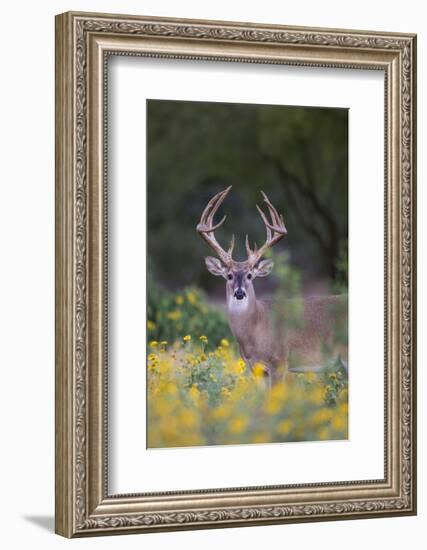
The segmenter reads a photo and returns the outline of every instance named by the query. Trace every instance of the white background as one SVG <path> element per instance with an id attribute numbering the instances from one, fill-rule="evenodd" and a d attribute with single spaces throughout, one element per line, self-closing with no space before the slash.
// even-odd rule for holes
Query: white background
<path id="1" fill-rule="evenodd" d="M 383 478 L 384 339 L 383 261 L 384 177 L 384 73 L 377 71 L 356 71 L 278 66 L 148 59 L 116 57 L 110 61 L 109 165 L 110 207 L 109 230 L 109 312 L 110 322 L 109 345 L 109 440 L 109 494 L 207 488 L 274 485 L 297 483 L 376 479 Z M 145 156 L 146 98 L 204 101 L 219 101 L 349 108 L 349 264 L 350 412 L 348 441 L 226 446 L 154 450 L 145 447 L 145 338 L 144 326 L 146 257 L 145 236 L 146 218 L 145 214 L 146 174 Z M 268 468 L 254 468 L 253 464 L 268 464 Z M 368 316 L 365 302 L 370 305 Z M 158 195 L 158 201 L 168 200 Z"/>
<path id="2" fill-rule="evenodd" d="M 425 323 L 426 297 L 422 281 L 426 276 L 424 211 L 427 207 L 425 191 L 422 184 L 425 179 L 425 165 L 420 157 L 418 170 L 419 186 L 419 376 L 419 516 L 415 517 L 250 528 L 91 539 L 68 541 L 53 535 L 54 485 L 54 318 L 53 310 L 54 253 L 54 14 L 70 9 L 183 17 L 222 19 L 303 25 L 419 32 L 419 58 L 418 89 L 425 92 L 424 28 L 421 2 L 408 0 L 404 3 L 361 1 L 349 4 L 337 1 L 303 1 L 283 4 L 270 0 L 255 3 L 242 0 L 208 2 L 161 0 L 147 0 L 143 2 L 96 0 L 34 3 L 17 1 L 3 5 L 2 15 L 1 150 L 2 154 L 1 173 L 0 229 L 2 258 L 1 271 L 1 361 L 2 373 L 0 402 L 2 446 L 0 475 L 2 532 L 1 543 L 4 548 L 62 548 L 67 545 L 89 548 L 166 548 L 214 548 L 238 545 L 253 549 L 270 544 L 280 547 L 347 549 L 371 548 L 378 544 L 387 549 L 422 548 L 421 538 L 427 527 L 425 511 L 426 482 L 425 469 L 426 418 L 427 410 L 422 396 L 426 389 L 425 362 Z M 419 107 L 419 152 L 425 150 L 426 112 L 421 100 Z"/>

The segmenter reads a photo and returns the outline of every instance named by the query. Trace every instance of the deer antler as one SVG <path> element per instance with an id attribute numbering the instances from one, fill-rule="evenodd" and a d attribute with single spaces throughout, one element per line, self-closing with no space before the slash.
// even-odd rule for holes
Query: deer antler
<path id="1" fill-rule="evenodd" d="M 287 232 L 282 216 L 278 214 L 277 210 L 273 206 L 265 193 L 261 191 L 265 203 L 266 203 L 271 219 L 270 223 L 262 209 L 257 204 L 256 206 L 266 227 L 266 232 L 267 236 L 266 241 L 262 247 L 258 250 L 255 242 L 253 251 L 250 247 L 248 237 L 246 234 L 246 250 L 248 259 L 247 261 L 249 265 L 253 267 L 261 258 L 269 247 L 270 248 L 276 244 Z"/>
<path id="2" fill-rule="evenodd" d="M 228 194 L 232 186 L 217 194 L 210 200 L 202 214 L 197 230 L 207 242 L 226 266 L 231 266 L 233 263 L 232 255 L 235 241 L 233 236 L 231 240 L 229 249 L 226 252 L 217 241 L 215 237 L 214 232 L 225 223 L 226 216 L 223 217 L 221 221 L 216 224 L 213 223 L 214 216 L 222 203 Z M 263 246 L 258 250 L 255 242 L 253 250 L 250 248 L 248 236 L 246 234 L 246 245 L 247 259 L 246 264 L 252 267 L 259 261 L 266 251 L 277 243 L 287 232 L 282 216 L 277 211 L 271 203 L 265 193 L 261 191 L 264 201 L 266 204 L 271 218 L 271 222 L 268 220 L 266 215 L 261 208 L 257 205 L 256 206 L 266 227 L 267 239 Z"/>
<path id="3" fill-rule="evenodd" d="M 217 241 L 215 237 L 214 233 L 224 222 L 227 216 L 223 216 L 222 220 L 215 225 L 213 223 L 213 219 L 218 209 L 228 194 L 232 186 L 231 186 L 215 195 L 208 203 L 202 214 L 199 224 L 197 226 L 197 230 L 200 234 L 207 242 L 226 266 L 230 266 L 233 262 L 232 255 L 234 247 L 234 234 L 232 238 L 227 253 Z"/>

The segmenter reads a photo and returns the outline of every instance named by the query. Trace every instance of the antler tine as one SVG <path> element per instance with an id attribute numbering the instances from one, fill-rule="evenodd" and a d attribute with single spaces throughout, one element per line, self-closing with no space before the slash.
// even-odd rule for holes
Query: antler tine
<path id="1" fill-rule="evenodd" d="M 248 234 L 246 234 L 245 241 L 245 245 L 246 251 L 248 258 L 252 252 L 251 247 L 250 249 Z"/>
<path id="2" fill-rule="evenodd" d="M 230 189 L 230 187 L 225 190 L 218 193 L 213 197 L 209 201 L 204 210 L 201 217 L 200 224 L 206 225 L 213 220 L 213 217 Z"/>
<path id="3" fill-rule="evenodd" d="M 284 224 L 283 217 L 279 215 L 277 211 L 268 198 L 266 194 L 262 191 L 261 192 L 261 193 L 264 199 L 264 201 L 267 205 L 269 211 L 272 218 L 273 223 L 277 224 L 277 230 L 280 232 L 284 231 L 286 234 L 287 232 L 286 228 Z M 275 230 L 274 226 L 269 229 Z"/>
<path id="4" fill-rule="evenodd" d="M 214 225 L 213 223 L 213 219 L 217 211 L 229 192 L 232 186 L 229 186 L 228 188 L 216 194 L 208 203 L 203 212 L 199 223 L 197 226 L 197 230 L 208 243 L 214 251 L 215 251 L 222 261 L 228 265 L 232 262 L 232 254 L 234 247 L 234 234 L 231 240 L 228 252 L 225 251 L 217 241 L 214 234 L 215 230 L 222 226 L 225 221 L 226 217 L 225 215 L 221 221 Z"/>
<path id="5" fill-rule="evenodd" d="M 257 204 L 256 206 L 266 227 L 266 241 L 262 247 L 257 251 L 256 243 L 253 252 L 249 246 L 248 238 L 246 238 L 246 249 L 248 256 L 248 262 L 253 265 L 258 262 L 268 248 L 270 248 L 280 240 L 287 232 L 282 216 L 278 214 L 278 212 L 269 200 L 266 194 L 262 191 L 261 192 L 265 203 L 266 203 L 271 219 L 271 223 L 262 209 Z"/>
<path id="6" fill-rule="evenodd" d="M 225 221 L 227 216 L 225 214 L 224 216 L 219 223 L 213 226 L 207 226 L 206 224 L 206 229 L 205 227 L 204 232 L 209 233 L 211 233 L 218 229 L 218 228 L 222 226 Z"/>
<path id="7" fill-rule="evenodd" d="M 261 216 L 263 221 L 266 226 L 267 238 L 268 241 L 271 240 L 271 230 L 275 231 L 274 230 L 274 227 L 271 226 L 266 217 L 263 211 L 259 206 L 260 205 L 256 205 L 257 208 Z"/>
<path id="8" fill-rule="evenodd" d="M 207 223 L 210 224 L 213 222 L 213 219 L 217 211 L 226 197 L 231 188 L 231 186 L 219 193 L 212 199 L 211 210 L 207 217 Z M 224 221 L 225 217 L 225 215 L 223 219 Z M 223 223 L 223 220 L 222 222 L 219 223 Z"/>
<path id="9" fill-rule="evenodd" d="M 231 259 L 232 255 L 234 249 L 235 241 L 235 237 L 233 233 L 230 243 L 230 245 L 228 251 L 230 257 Z"/>
<path id="10" fill-rule="evenodd" d="M 226 189 L 218 193 L 213 197 L 209 201 L 202 214 L 198 227 L 207 226 L 202 228 L 204 231 L 209 230 L 209 232 L 214 230 L 213 227 L 217 228 L 225 222 L 226 216 L 215 226 L 212 226 L 213 218 L 219 207 L 222 203 L 231 188 L 231 186 Z"/>

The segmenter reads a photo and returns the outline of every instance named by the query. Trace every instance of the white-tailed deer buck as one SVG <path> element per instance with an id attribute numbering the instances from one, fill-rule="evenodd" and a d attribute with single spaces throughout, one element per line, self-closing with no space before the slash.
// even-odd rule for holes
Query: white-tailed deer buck
<path id="1" fill-rule="evenodd" d="M 258 250 L 256 243 L 251 250 L 246 234 L 246 247 L 247 259 L 243 261 L 235 261 L 232 257 L 234 246 L 234 234 L 227 252 L 222 248 L 215 237 L 215 231 L 224 223 L 226 216 L 214 225 L 214 216 L 230 190 L 231 186 L 216 195 L 210 200 L 202 214 L 197 230 L 216 253 L 218 258 L 208 256 L 204 259 L 209 272 L 226 280 L 226 293 L 228 320 L 232 332 L 237 341 L 242 358 L 252 368 L 257 364 L 262 365 L 270 385 L 280 380 L 289 367 L 291 371 L 318 370 L 322 364 L 322 351 L 326 348 L 333 352 L 333 356 L 339 357 L 346 353 L 346 349 L 337 348 L 334 338 L 337 323 L 342 323 L 347 311 L 345 297 L 331 296 L 304 298 L 288 301 L 282 304 L 256 299 L 253 282 L 255 278 L 269 275 L 273 267 L 273 261 L 263 258 L 265 252 L 283 238 L 287 231 L 282 217 L 273 206 L 264 192 L 261 192 L 269 213 L 271 221 L 257 204 L 257 208 L 266 227 L 266 241 Z"/>

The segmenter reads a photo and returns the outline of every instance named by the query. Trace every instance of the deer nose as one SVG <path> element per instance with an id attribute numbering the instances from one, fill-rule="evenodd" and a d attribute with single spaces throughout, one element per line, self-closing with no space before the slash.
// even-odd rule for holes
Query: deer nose
<path id="1" fill-rule="evenodd" d="M 245 292 L 240 288 L 236 290 L 234 294 L 235 298 L 239 300 L 243 299 L 245 296 Z"/>

